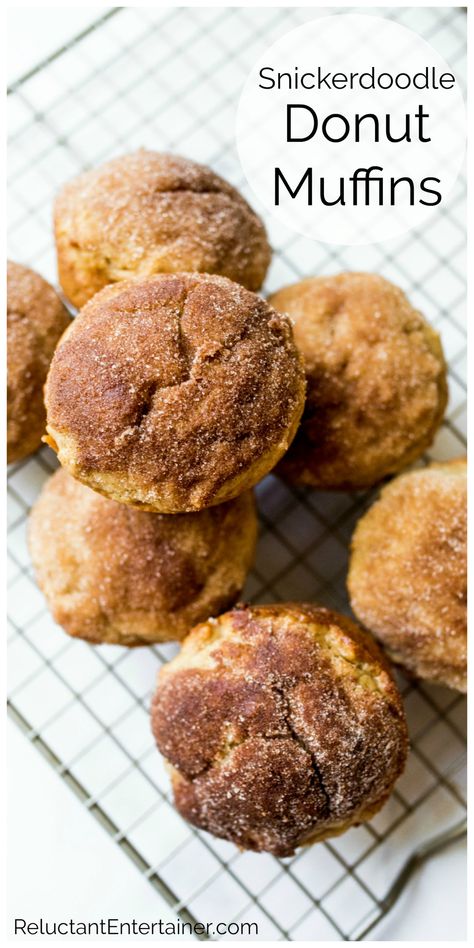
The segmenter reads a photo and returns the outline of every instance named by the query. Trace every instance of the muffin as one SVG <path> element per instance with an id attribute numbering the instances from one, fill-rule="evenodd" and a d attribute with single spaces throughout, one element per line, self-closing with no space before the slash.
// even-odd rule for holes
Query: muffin
<path id="1" fill-rule="evenodd" d="M 43 388 L 51 359 L 58 340 L 70 321 L 69 314 L 54 290 L 41 276 L 25 266 L 9 261 L 7 268 L 7 355 L 8 359 L 7 392 L 7 455 L 8 463 L 19 461 L 39 448 L 46 423 L 46 413 L 43 400 Z"/>
<path id="2" fill-rule="evenodd" d="M 293 341 L 290 323 L 259 297 L 223 277 L 195 274 L 152 276 L 107 287 L 86 304 L 57 349 L 46 384 L 48 442 L 57 452 L 61 464 L 80 481 L 113 499 L 152 511 L 175 513 L 197 510 L 229 500 L 255 484 L 276 464 L 292 440 L 303 408 L 305 387 L 304 372 Z"/>
<path id="3" fill-rule="evenodd" d="M 446 367 L 438 335 L 411 305 L 402 291 L 380 276 L 362 273 L 343 273 L 335 276 L 310 278 L 281 290 L 270 298 L 271 305 L 290 316 L 293 322 L 295 341 L 305 362 L 308 386 L 306 406 L 301 425 L 291 449 L 277 470 L 289 482 L 328 490 L 337 489 L 352 490 L 368 488 L 411 463 L 429 446 L 442 419 L 447 399 Z"/>
<path id="4" fill-rule="evenodd" d="M 193 625 L 231 606 L 239 596 L 253 559 L 256 537 L 256 515 L 251 491 L 234 500 L 199 513 L 170 516 L 137 511 L 103 497 L 78 482 L 61 469 L 48 480 L 30 516 L 29 545 L 38 583 L 45 595 L 54 618 L 69 634 L 95 643 L 104 642 L 132 646 L 182 639 Z"/>
<path id="5" fill-rule="evenodd" d="M 404 767 L 407 751 L 407 731 L 401 699 L 383 656 L 373 640 L 348 619 L 315 605 L 290 603 L 284 605 L 240 607 L 196 627 L 186 639 L 178 656 L 161 670 L 152 706 L 152 728 L 158 747 L 169 763 L 175 803 L 181 815 L 194 825 L 245 849 L 270 852 L 278 856 L 292 855 L 296 847 L 329 838 L 373 816 L 383 804 Z"/>
<path id="6" fill-rule="evenodd" d="M 65 294 L 77 307 L 81 307 L 99 290 L 109 284 L 136 276 L 185 271 L 207 272 L 226 276 L 252 290 L 260 289 L 269 265 L 271 253 L 263 224 L 237 190 L 207 167 L 178 156 L 140 150 L 81 174 L 63 187 L 56 200 L 54 217 L 59 279 Z"/>
<path id="7" fill-rule="evenodd" d="M 467 638 L 466 615 L 467 579 L 466 549 L 467 485 L 465 458 L 441 464 L 436 464 L 399 476 L 383 489 L 379 499 L 360 520 L 353 536 L 348 585 L 352 607 L 356 615 L 381 642 L 392 660 L 402 665 L 415 676 L 465 692 L 467 685 Z"/>

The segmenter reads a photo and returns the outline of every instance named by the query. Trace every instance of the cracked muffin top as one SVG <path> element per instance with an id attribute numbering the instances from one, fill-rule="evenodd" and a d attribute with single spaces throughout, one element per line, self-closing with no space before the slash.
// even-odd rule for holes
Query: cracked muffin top
<path id="1" fill-rule="evenodd" d="M 239 607 L 192 630 L 177 657 L 161 669 L 152 706 L 152 728 L 158 747 L 170 765 L 175 804 L 182 815 L 193 824 L 244 848 L 285 856 L 293 854 L 295 847 L 323 840 L 371 817 L 383 805 L 406 762 L 407 732 L 401 699 L 384 658 L 375 642 L 348 619 L 315 605 L 291 603 L 271 606 Z"/>
<path id="2" fill-rule="evenodd" d="M 85 306 L 65 335 L 54 356 L 45 390 L 48 442 L 57 452 L 60 462 L 72 475 L 110 498 L 148 510 L 171 513 L 198 510 L 233 498 L 260 480 L 278 461 L 293 438 L 303 407 L 305 387 L 304 372 L 293 341 L 290 323 L 258 296 L 223 277 L 198 274 L 172 274 L 138 279 L 106 287 Z"/>
<path id="3" fill-rule="evenodd" d="M 413 462 L 429 446 L 442 419 L 447 401 L 446 367 L 439 337 L 398 287 L 380 276 L 366 273 L 342 273 L 334 276 L 310 278 L 278 291 L 268 300 L 277 310 L 291 316 L 296 344 L 304 360 L 307 378 L 307 400 L 301 425 L 290 450 L 277 470 L 286 480 L 323 489 L 365 489 Z"/>
<path id="4" fill-rule="evenodd" d="M 51 359 L 57 342 L 70 321 L 69 314 L 53 287 L 34 271 L 20 264 L 9 261 L 7 271 L 7 344 L 8 366 L 7 401 L 7 449 L 8 463 L 16 462 L 38 449 L 45 430 L 46 414 L 43 398 L 43 388 Z"/>
<path id="5" fill-rule="evenodd" d="M 140 275 L 144 276 L 164 272 L 197 271 L 224 275 L 252 290 L 258 290 L 262 284 L 270 262 L 271 253 L 263 223 L 236 189 L 207 167 L 178 156 L 140 150 L 81 174 L 63 187 L 55 202 L 55 232 L 60 283 L 66 295 L 76 306 L 81 307 L 99 290 L 108 284 Z"/>
<path id="6" fill-rule="evenodd" d="M 130 646 L 182 639 L 193 625 L 233 605 L 241 591 L 253 558 L 257 529 L 254 501 L 249 491 L 232 501 L 200 512 L 173 516 L 142 512 L 110 500 L 89 489 L 60 469 L 46 483 L 32 511 L 29 522 L 28 539 L 36 577 L 55 619 L 70 635 L 94 642 L 115 643 Z"/>
<path id="7" fill-rule="evenodd" d="M 353 537 L 348 582 L 352 608 L 360 620 L 377 636 L 392 659 L 416 676 L 465 692 L 467 688 L 467 462 L 462 458 L 402 474 L 383 489 L 379 498 L 359 521 Z"/>

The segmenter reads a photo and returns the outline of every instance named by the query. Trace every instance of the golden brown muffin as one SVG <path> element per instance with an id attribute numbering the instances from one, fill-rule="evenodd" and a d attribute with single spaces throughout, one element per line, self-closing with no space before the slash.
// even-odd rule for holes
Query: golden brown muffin
<path id="1" fill-rule="evenodd" d="M 315 605 L 291 603 L 282 605 L 241 607 L 195 628 L 186 639 L 178 656 L 161 670 L 152 706 L 152 728 L 159 748 L 170 765 L 175 804 L 182 815 L 193 824 L 244 848 L 288 856 L 298 847 L 331 837 L 370 818 L 382 806 L 404 767 L 407 751 L 407 731 L 401 698 L 383 656 L 373 640 L 348 619 Z"/>
<path id="2" fill-rule="evenodd" d="M 32 511 L 29 524 L 29 545 L 38 583 L 45 595 L 55 620 L 71 635 L 95 642 L 104 642 L 132 646 L 182 639 L 194 624 L 231 606 L 240 594 L 253 559 L 257 527 L 254 501 L 250 491 L 235 500 L 198 513 L 171 516 L 141 512 L 102 497 L 59 470 L 49 479 Z"/>
<path id="3" fill-rule="evenodd" d="M 75 477 L 112 499 L 157 512 L 172 513 L 196 510 L 228 500 L 254 485 L 274 466 L 292 441 L 303 407 L 305 386 L 304 372 L 293 341 L 290 323 L 259 297 L 223 277 L 195 274 L 172 274 L 133 280 L 105 288 L 84 307 L 57 349 L 44 391 L 48 414 L 48 442 L 58 453 L 60 462 Z"/>
<path id="4" fill-rule="evenodd" d="M 46 413 L 43 400 L 43 388 L 49 366 L 56 344 L 70 321 L 69 314 L 54 290 L 41 276 L 25 266 L 9 261 L 7 269 L 7 345 L 8 367 L 7 396 L 7 455 L 8 463 L 19 461 L 39 448 L 46 423 Z"/>
<path id="5" fill-rule="evenodd" d="M 353 538 L 348 584 L 352 607 L 356 615 L 381 641 L 392 660 L 402 665 L 416 676 L 465 692 L 467 685 L 467 638 L 466 615 L 467 579 L 466 551 L 467 483 L 465 458 L 441 464 L 436 464 L 399 476 L 383 489 L 379 499 L 358 522 Z"/>
<path id="6" fill-rule="evenodd" d="M 362 273 L 343 273 L 335 276 L 310 278 L 281 290 L 270 298 L 271 305 L 292 318 L 295 341 L 305 362 L 308 386 L 306 406 L 301 425 L 291 448 L 277 470 L 288 481 L 324 489 L 365 489 L 412 462 L 430 445 L 443 416 L 447 399 L 446 367 L 438 335 L 411 305 L 402 291 L 380 276 Z"/>
<path id="7" fill-rule="evenodd" d="M 137 276 L 186 271 L 198 271 L 224 275 L 252 290 L 260 289 L 269 265 L 271 253 L 263 224 L 237 190 L 207 167 L 178 156 L 141 150 L 116 159 L 82 174 L 63 187 L 55 204 L 55 229 L 60 283 L 65 293 L 76 306 L 80 307 L 105 285 Z"/>

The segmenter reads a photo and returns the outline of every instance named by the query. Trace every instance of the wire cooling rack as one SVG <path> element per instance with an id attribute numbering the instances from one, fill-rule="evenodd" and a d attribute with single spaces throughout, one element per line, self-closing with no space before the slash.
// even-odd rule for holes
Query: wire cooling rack
<path id="1" fill-rule="evenodd" d="M 150 734 L 147 708 L 159 666 L 176 651 L 173 646 L 128 650 L 111 646 L 94 647 L 68 638 L 53 622 L 33 578 L 25 537 L 27 512 L 56 463 L 46 447 L 9 471 L 9 532 L 10 710 L 15 721 L 144 875 L 183 919 L 209 920 L 217 917 L 258 923 L 260 940 L 360 940 L 387 911 L 409 869 L 395 882 L 411 854 L 437 834 L 457 830 L 465 815 L 465 700 L 451 691 L 402 681 L 413 746 L 407 768 L 389 802 L 370 823 L 280 861 L 268 855 L 239 852 L 230 844 L 200 833 L 182 821 L 171 805 L 168 780 Z M 142 146 L 175 151 L 207 163 L 239 187 L 260 211 L 242 176 L 233 140 L 236 103 L 247 71 L 263 47 L 297 24 L 335 9 L 261 8 L 115 8 L 10 87 L 9 201 L 10 257 L 32 266 L 55 283 L 55 268 L 51 228 L 51 203 L 58 186 L 77 172 L 112 156 Z M 280 226 L 269 227 L 275 255 L 265 289 L 270 292 L 305 275 L 352 269 L 374 270 L 398 283 L 441 333 L 449 364 L 449 414 L 428 456 L 442 460 L 465 452 L 464 191 L 460 180 L 448 201 L 425 230 L 383 244 L 359 248 L 334 248 L 296 236 Z M 344 495 L 292 490 L 270 475 L 257 489 L 261 528 L 256 565 L 245 591 L 246 598 L 258 602 L 293 599 L 314 600 L 347 612 L 345 587 L 347 547 L 355 522 L 371 500 L 370 494 Z M 419 31 L 455 68 L 462 81 L 465 58 L 465 18 L 458 8 L 383 8 L 377 11 Z"/>

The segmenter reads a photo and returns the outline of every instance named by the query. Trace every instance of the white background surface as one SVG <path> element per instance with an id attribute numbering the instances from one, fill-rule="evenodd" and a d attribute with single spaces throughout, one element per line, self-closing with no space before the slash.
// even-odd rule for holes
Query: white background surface
<path id="1" fill-rule="evenodd" d="M 92 921 L 102 918 L 118 918 L 127 922 L 133 917 L 140 921 L 173 920 L 174 916 L 167 905 L 128 859 L 119 852 L 116 846 L 41 756 L 22 735 L 14 724 L 8 724 L 9 767 L 8 791 L 9 879 L 9 917 L 36 921 L 41 917 L 56 921 L 70 919 Z M 49 801 L 46 808 L 41 801 Z"/>
<path id="2" fill-rule="evenodd" d="M 133 916 L 142 921 L 173 918 L 170 909 L 107 835 L 13 724 L 8 726 L 9 765 L 8 769 L 9 885 L 8 914 L 10 918 L 69 918 L 92 920 L 103 917 L 118 917 L 125 921 Z M 371 938 L 387 941 L 463 940 L 466 897 L 465 880 L 465 843 L 459 843 L 434 858 L 417 874 L 391 915 L 373 933 Z M 446 898 L 446 880 L 449 880 L 450 898 Z M 41 800 L 48 800 L 48 808 L 41 808 Z"/>
<path id="3" fill-rule="evenodd" d="M 90 6 L 83 8 L 69 8 L 65 16 L 65 10 L 50 7 L 38 8 L 27 8 L 28 29 L 25 29 L 25 10 L 19 7 L 8 9 L 8 27 L 9 41 L 7 45 L 7 79 L 10 84 L 62 46 L 69 39 L 75 36 L 104 13 L 105 7 Z"/>
<path id="4" fill-rule="evenodd" d="M 169 917 L 169 910 L 152 888 L 106 834 L 37 752 L 11 724 L 9 731 L 9 833 L 11 841 L 9 863 L 9 917 L 44 915 L 93 919 L 104 915 L 135 916 L 143 920 Z M 457 844 L 443 854 L 434 858 L 417 876 L 390 917 L 376 929 L 373 938 L 384 940 L 464 940 L 465 896 L 464 844 Z M 11 81 L 21 75 L 104 12 L 104 8 L 89 7 L 84 9 L 68 9 L 62 17 L 59 9 L 28 10 L 29 29 L 25 31 L 25 9 L 9 11 L 8 77 Z M 48 809 L 38 810 L 40 800 L 48 800 Z M 449 879 L 449 895 L 446 899 L 446 879 Z"/>

